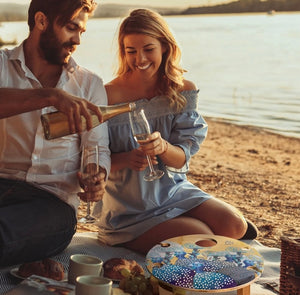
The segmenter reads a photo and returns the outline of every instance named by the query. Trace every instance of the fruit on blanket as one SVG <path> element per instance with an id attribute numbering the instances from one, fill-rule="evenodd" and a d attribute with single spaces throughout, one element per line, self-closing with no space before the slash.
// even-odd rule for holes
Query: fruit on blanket
<path id="1" fill-rule="evenodd" d="M 119 284 L 119 288 L 123 290 L 123 291 L 132 295 L 155 295 L 159 294 L 158 289 L 158 281 L 153 277 L 146 277 L 142 274 L 131 274 L 126 270 L 122 270 L 122 273 L 124 277 L 120 282 Z"/>
<path id="2" fill-rule="evenodd" d="M 143 268 L 134 260 L 129 260 L 121 258 L 112 258 L 108 260 L 103 264 L 104 276 L 113 280 L 122 280 L 124 277 L 124 273 L 135 274 L 143 274 L 144 272 Z M 123 270 L 123 274 L 122 273 Z"/>
<path id="3" fill-rule="evenodd" d="M 32 275 L 36 275 L 53 279 L 59 281 L 63 279 L 64 277 L 64 268 L 63 266 L 60 262 L 47 258 L 40 261 L 39 261 L 21 264 L 18 270 L 18 275 L 22 277 L 26 278 Z"/>

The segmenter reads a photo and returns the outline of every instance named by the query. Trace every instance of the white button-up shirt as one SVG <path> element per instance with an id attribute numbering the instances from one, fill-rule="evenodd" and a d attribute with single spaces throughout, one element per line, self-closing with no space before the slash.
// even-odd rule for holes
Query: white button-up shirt
<path id="1" fill-rule="evenodd" d="M 76 193 L 80 190 L 76 174 L 80 167 L 81 148 L 83 144 L 92 143 L 99 145 L 99 157 L 100 165 L 107 170 L 107 176 L 110 171 L 110 156 L 107 123 L 101 124 L 90 131 L 51 140 L 45 140 L 40 118 L 41 114 L 55 111 L 55 107 L 46 107 L 41 110 L 33 111 L 0 120 L 0 178 L 24 180 L 53 193 L 76 209 L 80 203 Z M 97 105 L 107 105 L 107 97 L 102 79 L 96 75 L 81 67 L 71 58 L 67 66 L 65 66 L 56 87 L 62 89 L 71 94 L 88 100 Z M 0 87 L 7 88 L 43 88 L 40 83 L 30 70 L 26 67 L 23 48 L 22 44 L 11 50 L 0 50 Z"/>

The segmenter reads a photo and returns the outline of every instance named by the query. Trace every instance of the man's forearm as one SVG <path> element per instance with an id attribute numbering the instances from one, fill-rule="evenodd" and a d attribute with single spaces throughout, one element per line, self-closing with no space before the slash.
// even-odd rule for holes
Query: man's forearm
<path id="1" fill-rule="evenodd" d="M 39 109 L 51 105 L 49 91 L 46 89 L 24 89 L 4 88 L 0 88 L 0 119 L 31 111 Z"/>

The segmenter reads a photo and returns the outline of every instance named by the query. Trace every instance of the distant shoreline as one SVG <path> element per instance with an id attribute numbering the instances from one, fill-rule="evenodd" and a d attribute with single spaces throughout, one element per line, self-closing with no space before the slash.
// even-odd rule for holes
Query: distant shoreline
<path id="1" fill-rule="evenodd" d="M 17 40 L 7 41 L 3 40 L 0 36 L 0 48 L 7 45 L 17 45 Z"/>
<path id="2" fill-rule="evenodd" d="M 288 0 L 284 1 L 280 0 L 267 0 L 263 1 L 257 0 L 248 1 L 240 0 L 238 1 L 233 1 L 229 3 L 211 6 L 195 7 L 191 7 L 182 12 L 182 14 L 204 14 L 211 13 L 215 14 L 222 13 L 222 14 L 227 13 L 256 13 L 260 12 L 262 13 L 273 14 L 277 12 L 300 11 L 300 4 L 298 0 Z"/>

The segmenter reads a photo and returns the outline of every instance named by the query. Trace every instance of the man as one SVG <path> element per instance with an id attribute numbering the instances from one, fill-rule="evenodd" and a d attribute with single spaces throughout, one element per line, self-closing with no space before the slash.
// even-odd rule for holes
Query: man
<path id="1" fill-rule="evenodd" d="M 95 75 L 77 65 L 71 55 L 80 43 L 81 34 L 85 32 L 87 20 L 95 8 L 94 0 L 31 0 L 28 14 L 29 36 L 21 45 L 11 50 L 0 50 L 0 267 L 37 260 L 57 254 L 69 244 L 76 229 L 76 212 L 79 202 L 77 194 L 79 190 L 77 175 L 80 165 L 80 148 L 87 144 L 96 144 L 100 146 L 99 159 L 101 166 L 96 185 L 84 188 L 84 192 L 78 194 L 82 200 L 99 201 L 104 193 L 105 181 L 110 169 L 110 154 L 108 146 L 107 127 L 105 123 L 91 129 L 91 117 L 88 111 L 95 111 L 101 121 L 101 114 L 96 105 L 108 104 L 102 80 Z M 45 140 L 40 119 L 40 115 L 57 110 L 63 112 L 68 116 L 70 127 L 74 134 L 49 141 Z M 80 115 L 86 118 L 89 131 L 82 131 Z"/>

